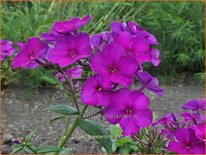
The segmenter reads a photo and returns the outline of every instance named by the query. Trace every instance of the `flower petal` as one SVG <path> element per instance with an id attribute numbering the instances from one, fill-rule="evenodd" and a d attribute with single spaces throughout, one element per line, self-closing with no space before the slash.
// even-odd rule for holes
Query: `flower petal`
<path id="1" fill-rule="evenodd" d="M 121 47 L 125 48 L 126 51 L 130 49 L 131 47 L 131 45 L 133 37 L 127 32 L 121 32 L 117 34 L 114 36 L 114 38 L 113 42 L 116 44 L 120 45 Z"/>
<path id="2" fill-rule="evenodd" d="M 145 94 L 139 91 L 132 91 L 131 95 L 133 106 L 135 109 L 136 110 L 138 111 L 145 110 L 147 109 L 150 103 L 150 101 L 148 97 L 144 95 Z"/>
<path id="3" fill-rule="evenodd" d="M 136 120 L 134 120 L 131 118 L 123 118 L 119 121 L 121 122 L 119 123 L 123 131 L 123 135 L 126 136 L 131 136 L 136 134 L 140 131 L 140 127 L 138 126 L 137 125 L 135 121 Z"/>
<path id="4" fill-rule="evenodd" d="M 153 117 L 152 112 L 150 109 L 146 109 L 146 110 L 139 111 L 135 111 L 135 117 L 134 117 L 136 121 L 136 124 L 141 127 L 148 127 L 152 122 Z"/>

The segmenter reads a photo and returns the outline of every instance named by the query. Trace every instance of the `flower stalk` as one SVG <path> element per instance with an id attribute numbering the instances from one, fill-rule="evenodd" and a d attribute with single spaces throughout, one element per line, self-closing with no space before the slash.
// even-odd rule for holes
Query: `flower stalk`
<path id="1" fill-rule="evenodd" d="M 80 120 L 82 119 L 85 112 L 88 106 L 86 104 L 83 109 L 80 113 L 79 115 L 74 122 L 71 127 L 66 133 L 60 141 L 58 145 L 58 147 L 63 147 L 74 131 L 78 125 Z"/>
<path id="2" fill-rule="evenodd" d="M 58 68 L 59 71 L 65 79 L 67 83 L 72 96 L 73 103 L 76 107 L 77 111 L 80 112 L 80 110 L 76 99 L 75 92 L 74 90 L 72 81 L 66 77 L 61 67 Z"/>

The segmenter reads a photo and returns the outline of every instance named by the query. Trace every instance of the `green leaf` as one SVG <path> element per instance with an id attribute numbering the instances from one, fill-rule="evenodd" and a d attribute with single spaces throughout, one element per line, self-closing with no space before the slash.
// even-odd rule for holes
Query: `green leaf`
<path id="1" fill-rule="evenodd" d="M 25 147 L 23 146 L 19 146 L 15 148 L 11 153 L 12 154 L 16 153 L 20 151 Z"/>
<path id="2" fill-rule="evenodd" d="M 46 153 L 57 152 L 61 150 L 63 148 L 56 147 L 58 146 L 48 145 L 43 145 L 39 147 L 36 149 L 36 150 L 38 154 L 42 154 Z"/>
<path id="3" fill-rule="evenodd" d="M 118 139 L 118 146 L 122 146 L 127 143 L 130 142 L 131 142 L 131 138 L 127 137 L 123 137 L 125 138 Z"/>
<path id="4" fill-rule="evenodd" d="M 119 125 L 120 124 L 115 124 L 117 125 L 111 125 L 110 127 L 110 131 L 112 135 L 112 136 L 116 138 L 117 136 L 121 136 L 122 135 L 122 131 Z"/>
<path id="5" fill-rule="evenodd" d="M 29 146 L 25 146 L 23 149 L 25 152 L 31 154 L 36 153 L 35 150 L 36 150 L 33 146 L 27 147 Z"/>
<path id="6" fill-rule="evenodd" d="M 125 146 L 125 147 L 120 148 L 120 153 L 123 154 L 129 154 L 129 148 Z"/>
<path id="7" fill-rule="evenodd" d="M 88 134 L 92 136 L 95 136 L 95 139 L 106 149 L 107 153 L 112 153 L 112 142 L 110 138 L 105 138 L 105 136 L 109 136 L 108 135 L 103 127 L 90 120 L 86 120 L 82 119 L 81 121 L 80 119 L 79 127 Z"/>
<path id="8" fill-rule="evenodd" d="M 47 75 L 43 75 L 40 79 L 40 80 L 45 81 L 51 84 L 58 84 L 59 83 L 58 79 L 57 79 L 53 77 L 51 77 Z"/>
<path id="9" fill-rule="evenodd" d="M 62 116 L 58 116 L 53 118 L 49 120 L 49 123 L 50 125 L 56 121 L 60 119 L 65 119 L 67 117 L 64 115 L 60 115 Z"/>
<path id="10" fill-rule="evenodd" d="M 47 110 L 51 111 L 65 115 L 73 115 L 78 114 L 78 111 L 72 107 L 67 105 L 53 105 L 43 110 Z"/>
<path id="11" fill-rule="evenodd" d="M 112 150 L 114 153 L 117 149 L 117 139 L 114 139 L 112 142 Z"/>
<path id="12" fill-rule="evenodd" d="M 114 139 L 117 139 L 117 137 L 122 136 L 122 130 L 119 125 L 120 124 L 115 124 L 117 125 L 111 125 L 110 127 L 110 131 Z M 122 146 L 126 143 L 130 142 L 132 140 L 128 137 L 122 137 L 122 138 L 117 140 L 117 144 L 118 146 Z"/>
<path id="13" fill-rule="evenodd" d="M 72 154 L 71 150 L 68 148 L 64 148 L 57 154 Z"/>
<path id="14" fill-rule="evenodd" d="M 25 138 L 27 141 L 30 141 L 36 132 L 38 130 L 36 129 L 34 130 L 28 134 Z"/>

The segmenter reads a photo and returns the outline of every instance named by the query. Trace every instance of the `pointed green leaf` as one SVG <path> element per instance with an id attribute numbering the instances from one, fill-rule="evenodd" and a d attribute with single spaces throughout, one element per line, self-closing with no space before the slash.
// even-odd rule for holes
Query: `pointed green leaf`
<path id="1" fill-rule="evenodd" d="M 106 149 L 107 153 L 112 153 L 112 142 L 110 138 L 109 138 L 105 136 L 109 136 L 108 135 L 103 127 L 94 122 L 90 120 L 86 120 L 82 119 L 81 121 L 80 119 L 79 127 L 88 134 L 92 136 L 95 136 L 95 139 Z"/>
<path id="2" fill-rule="evenodd" d="M 58 146 L 48 145 L 43 145 L 39 147 L 36 149 L 36 150 L 38 154 L 42 154 L 46 153 L 57 152 L 61 150 L 63 148 L 56 147 Z"/>
<path id="3" fill-rule="evenodd" d="M 47 110 L 51 111 L 65 115 L 73 115 L 78 114 L 78 111 L 72 107 L 67 105 L 53 105 L 43 110 Z"/>
<path id="4" fill-rule="evenodd" d="M 31 140 L 35 133 L 36 133 L 37 129 L 34 130 L 28 134 L 25 138 L 27 140 Z"/>
<path id="5" fill-rule="evenodd" d="M 12 154 L 16 153 L 20 151 L 25 147 L 23 146 L 19 146 L 15 148 L 11 153 Z"/>
<path id="6" fill-rule="evenodd" d="M 32 146 L 25 146 L 23 149 L 25 152 L 31 154 L 36 153 L 35 148 Z"/>
<path id="7" fill-rule="evenodd" d="M 45 81 L 51 84 L 58 84 L 59 82 L 57 78 L 48 76 L 49 75 L 43 75 L 40 79 L 40 80 Z"/>
<path id="8" fill-rule="evenodd" d="M 63 119 L 67 117 L 64 115 L 60 115 L 62 116 L 58 116 L 53 118 L 49 120 L 49 123 L 50 125 L 54 122 L 60 119 Z"/>
<path id="9" fill-rule="evenodd" d="M 57 154 L 72 154 L 71 150 L 68 148 L 64 148 Z"/>

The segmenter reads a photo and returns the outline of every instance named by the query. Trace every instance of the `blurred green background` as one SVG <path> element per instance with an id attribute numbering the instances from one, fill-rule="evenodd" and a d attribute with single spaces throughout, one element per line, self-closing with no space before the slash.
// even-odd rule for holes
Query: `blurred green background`
<path id="1" fill-rule="evenodd" d="M 150 64 L 146 64 L 145 68 L 157 76 L 158 76 L 161 82 L 170 82 L 176 79 L 189 77 L 199 83 L 204 81 L 205 56 L 204 29 L 204 2 L 59 2 L 55 1 L 45 2 L 8 2 L 4 1 L 2 5 L 2 38 L 14 41 L 25 41 L 29 38 L 35 36 L 40 36 L 41 33 L 48 32 L 55 21 L 60 20 L 60 21 L 67 20 L 73 16 L 78 16 L 82 17 L 88 14 L 92 14 L 93 18 L 82 30 L 90 33 L 91 34 L 98 33 L 102 31 L 110 30 L 109 26 L 111 21 L 128 21 L 132 20 L 144 27 L 148 31 L 154 34 L 160 43 L 159 48 L 161 52 L 161 63 L 159 67 L 155 68 Z M 39 68 L 32 70 L 24 70 L 20 69 L 13 71 L 10 66 L 11 60 L 9 60 L 2 65 L 2 81 L 4 86 L 15 83 L 25 84 L 35 88 L 41 85 L 47 85 L 56 84 L 58 81 L 50 75 L 49 71 Z"/>

